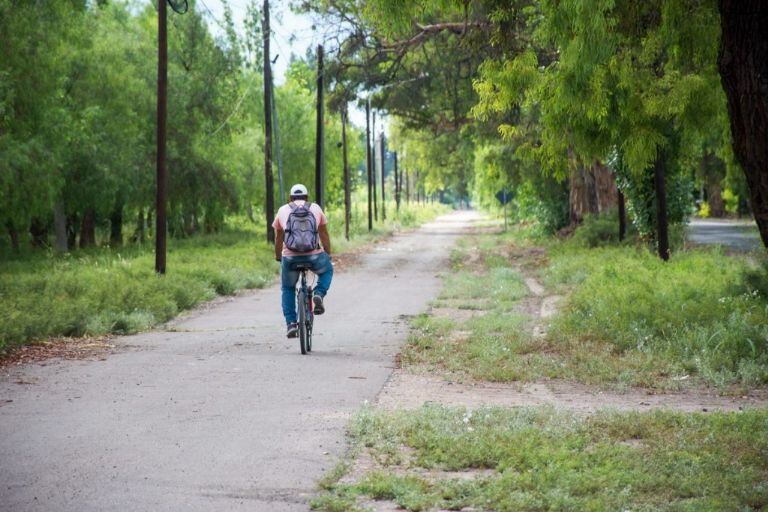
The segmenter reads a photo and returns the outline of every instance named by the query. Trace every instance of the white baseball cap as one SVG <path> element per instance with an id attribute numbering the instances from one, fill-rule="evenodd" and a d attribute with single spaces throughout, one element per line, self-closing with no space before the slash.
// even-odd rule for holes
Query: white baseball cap
<path id="1" fill-rule="evenodd" d="M 293 196 L 307 196 L 308 194 L 307 188 L 302 184 L 296 184 L 291 187 L 290 191 L 290 195 Z"/>

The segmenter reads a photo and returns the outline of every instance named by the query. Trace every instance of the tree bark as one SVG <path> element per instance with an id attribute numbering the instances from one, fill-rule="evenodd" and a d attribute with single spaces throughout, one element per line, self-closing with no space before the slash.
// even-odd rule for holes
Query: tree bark
<path id="1" fill-rule="evenodd" d="M 750 193 L 751 206 L 764 246 L 768 248 L 768 142 L 768 64 L 768 3 L 763 0 L 719 0 L 722 33 L 718 63 L 722 84 L 726 93 L 734 153 L 745 174 Z"/>
<path id="2" fill-rule="evenodd" d="M 96 241 L 95 232 L 95 212 L 93 209 L 89 209 L 84 213 L 80 228 L 80 248 L 83 248 L 95 245 Z"/>
<path id="3" fill-rule="evenodd" d="M 67 221 L 63 205 L 60 201 L 56 201 L 53 210 L 54 220 L 55 240 L 54 247 L 57 252 L 63 253 L 68 252 L 69 247 L 67 237 Z"/>
<path id="4" fill-rule="evenodd" d="M 669 258 L 669 244 L 668 231 L 667 202 L 665 182 L 666 167 L 665 152 L 658 147 L 656 160 L 654 166 L 654 181 L 656 209 L 657 231 L 657 244 L 659 257 L 666 262 Z"/>
<path id="5" fill-rule="evenodd" d="M 29 230 L 31 237 L 32 246 L 36 248 L 44 248 L 48 246 L 48 229 L 45 223 L 38 218 L 33 218 L 31 221 Z"/>
<path id="6" fill-rule="evenodd" d="M 587 214 L 599 214 L 616 206 L 617 200 L 615 179 L 610 169 L 599 161 L 595 161 L 590 167 L 580 166 L 574 168 L 571 173 L 569 197 L 570 221 L 572 225 L 580 224 Z"/>
<path id="7" fill-rule="evenodd" d="M 13 251 L 18 253 L 20 250 L 19 233 L 14 224 L 10 221 L 5 224 L 7 229 Z"/>
<path id="8" fill-rule="evenodd" d="M 66 220 L 67 242 L 68 247 L 72 248 L 76 247 L 76 242 L 78 221 L 76 215 L 69 215 Z"/>
<path id="9" fill-rule="evenodd" d="M 122 203 L 117 203 L 110 215 L 110 247 L 118 247 L 122 246 L 123 209 Z"/>
<path id="10" fill-rule="evenodd" d="M 614 175 L 610 168 L 597 160 L 593 163 L 592 170 L 594 181 L 595 201 L 597 205 L 598 214 L 616 208 L 618 201 L 618 191 Z"/>
<path id="11" fill-rule="evenodd" d="M 145 235 L 146 229 L 145 221 L 143 209 L 139 209 L 136 218 L 136 227 L 134 233 L 131 237 L 131 241 L 134 242 L 143 243 L 145 239 Z"/>
<path id="12" fill-rule="evenodd" d="M 707 184 L 707 201 L 709 205 L 710 212 L 710 216 L 717 218 L 724 217 L 725 213 L 725 205 L 722 196 L 722 188 L 720 183 L 715 182 Z"/>

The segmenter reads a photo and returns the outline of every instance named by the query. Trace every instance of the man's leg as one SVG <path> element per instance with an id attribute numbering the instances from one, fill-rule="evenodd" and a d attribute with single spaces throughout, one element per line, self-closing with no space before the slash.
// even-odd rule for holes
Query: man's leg
<path id="1" fill-rule="evenodd" d="M 281 262 L 282 308 L 287 325 L 297 322 L 296 301 L 296 293 L 295 288 L 299 276 L 299 272 L 291 269 L 292 257 L 287 256 L 283 256 Z"/>
<path id="2" fill-rule="evenodd" d="M 310 258 L 312 258 L 311 262 L 312 270 L 318 277 L 314 292 L 317 296 L 324 297 L 327 293 L 331 285 L 333 274 L 333 266 L 327 253 L 321 253 Z"/>

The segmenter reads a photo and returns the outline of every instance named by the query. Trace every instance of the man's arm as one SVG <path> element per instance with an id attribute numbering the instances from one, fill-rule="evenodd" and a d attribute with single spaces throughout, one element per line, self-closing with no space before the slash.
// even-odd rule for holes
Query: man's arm
<path id="1" fill-rule="evenodd" d="M 324 224 L 318 227 L 318 232 L 323 248 L 329 257 L 331 254 L 331 247 L 330 236 L 327 228 L 327 224 Z"/>
<path id="2" fill-rule="evenodd" d="M 282 255 L 283 244 L 284 236 L 284 230 L 280 228 L 275 228 L 275 246 L 274 244 L 275 252 L 275 257 L 276 261 L 281 261 Z"/>

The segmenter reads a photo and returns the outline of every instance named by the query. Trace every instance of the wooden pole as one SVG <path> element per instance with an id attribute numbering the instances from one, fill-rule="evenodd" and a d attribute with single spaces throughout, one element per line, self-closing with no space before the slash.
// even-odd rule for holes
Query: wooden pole
<path id="1" fill-rule="evenodd" d="M 378 223 L 377 191 L 377 184 L 376 161 L 376 156 L 378 152 L 376 145 L 376 113 L 377 112 L 373 111 L 372 116 L 372 155 L 373 187 L 373 200 L 374 220 Z"/>
<path id="2" fill-rule="evenodd" d="M 410 204 L 411 197 L 409 196 L 411 195 L 410 188 L 410 175 L 408 169 L 404 170 L 405 176 L 405 190 L 406 204 Z"/>
<path id="3" fill-rule="evenodd" d="M 396 209 L 398 213 L 400 211 L 401 193 L 401 180 L 400 173 L 398 167 L 398 153 L 396 150 L 393 154 L 394 162 L 394 170 L 395 192 Z"/>
<path id="4" fill-rule="evenodd" d="M 315 166 L 315 202 L 322 207 L 324 206 L 324 128 L 323 122 L 324 112 L 323 60 L 323 46 L 318 44 L 317 55 L 317 76 L 316 139 Z"/>
<path id="5" fill-rule="evenodd" d="M 341 115 L 342 127 L 343 169 L 344 191 L 345 225 L 345 236 L 346 240 L 350 239 L 351 205 L 350 179 L 347 155 L 347 139 L 346 135 L 347 115 L 347 106 L 345 103 Z"/>
<path id="6" fill-rule="evenodd" d="M 283 176 L 283 167 L 282 152 L 278 116 L 274 92 L 274 79 L 270 85 L 271 95 L 272 113 L 274 133 L 275 150 L 277 155 L 278 181 L 278 196 L 280 201 L 286 200 Z"/>
<path id="7" fill-rule="evenodd" d="M 372 196 L 373 175 L 372 170 L 372 160 L 371 145 L 370 141 L 371 137 L 370 122 L 371 117 L 370 106 L 370 100 L 366 100 L 366 156 L 367 178 L 367 201 L 368 207 L 367 211 L 368 223 L 368 228 L 369 232 L 372 231 L 373 223 Z"/>
<path id="8" fill-rule="evenodd" d="M 167 5 L 166 0 L 158 0 L 158 62 L 157 91 L 156 156 L 156 226 L 155 271 L 159 274 L 165 274 L 166 270 L 167 230 L 166 199 L 167 181 L 166 156 L 167 108 Z"/>
<path id="9" fill-rule="evenodd" d="M 264 12 L 263 27 L 264 71 L 264 100 L 265 130 L 264 152 L 265 160 L 264 173 L 265 171 L 265 213 L 267 241 L 270 243 L 275 243 L 275 233 L 272 224 L 274 212 L 274 188 L 272 170 L 272 105 L 271 87 L 272 79 L 270 55 L 270 34 L 269 0 L 264 0 L 263 7 Z"/>
<path id="10" fill-rule="evenodd" d="M 380 138 L 380 149 L 379 153 L 380 157 L 381 177 L 381 202 L 382 220 L 386 220 L 386 211 L 385 188 L 385 161 L 386 157 L 385 140 L 383 132 Z"/>

